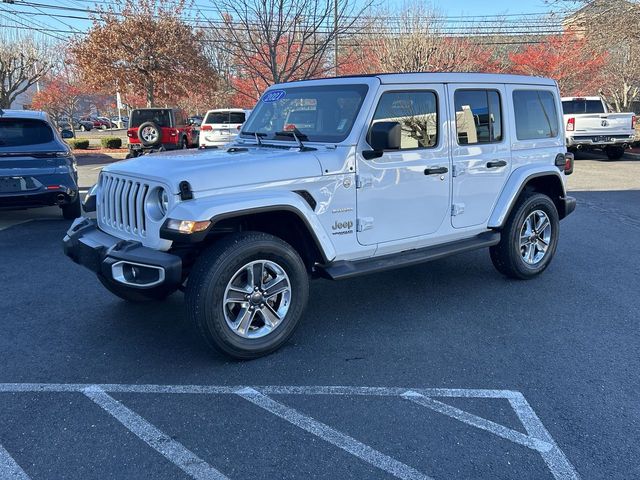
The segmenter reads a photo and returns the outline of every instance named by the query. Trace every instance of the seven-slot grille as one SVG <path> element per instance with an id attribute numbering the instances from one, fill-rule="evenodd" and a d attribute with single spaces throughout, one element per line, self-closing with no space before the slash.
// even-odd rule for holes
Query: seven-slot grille
<path id="1" fill-rule="evenodd" d="M 150 190 L 149 184 L 139 181 L 125 178 L 102 172 L 100 179 L 100 185 L 98 197 L 98 216 L 101 223 L 109 228 L 129 233 L 134 236 L 144 237 L 146 233 L 145 202 Z"/>

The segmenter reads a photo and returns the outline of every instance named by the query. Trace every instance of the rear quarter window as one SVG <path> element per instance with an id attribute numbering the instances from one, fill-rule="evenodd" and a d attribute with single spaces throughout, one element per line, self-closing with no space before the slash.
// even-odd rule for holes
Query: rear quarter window
<path id="1" fill-rule="evenodd" d="M 50 125 L 45 121 L 34 119 L 26 119 L 0 118 L 0 148 L 46 144 L 54 140 L 54 134 Z"/>
<path id="2" fill-rule="evenodd" d="M 555 98 L 552 92 L 545 90 L 518 90 L 513 92 L 514 113 L 515 117 L 517 139 L 522 140 L 545 139 L 557 137 L 559 132 L 559 124 Z"/>
<path id="3" fill-rule="evenodd" d="M 169 109 L 153 109 L 151 110 L 134 110 L 131 115 L 129 126 L 137 128 L 144 123 L 148 122 L 152 122 L 156 124 L 160 127 L 171 127 L 171 114 Z"/>

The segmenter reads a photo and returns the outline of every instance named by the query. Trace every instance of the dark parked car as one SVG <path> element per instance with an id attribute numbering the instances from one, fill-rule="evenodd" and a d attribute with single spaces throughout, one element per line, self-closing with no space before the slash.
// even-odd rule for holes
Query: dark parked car
<path id="1" fill-rule="evenodd" d="M 72 120 L 73 122 L 73 130 L 85 131 L 89 131 L 93 129 L 93 122 L 79 119 L 74 117 Z M 67 117 L 62 117 L 58 123 L 59 128 L 62 130 L 72 130 L 71 123 Z"/>
<path id="2" fill-rule="evenodd" d="M 66 219 L 75 219 L 81 215 L 81 206 L 77 178 L 76 161 L 69 146 L 62 139 L 72 137 L 72 132 L 68 130 L 58 133 L 45 113 L 36 111 L 8 110 L 0 110 L 0 209 L 12 208 L 23 208 L 58 205 Z"/>

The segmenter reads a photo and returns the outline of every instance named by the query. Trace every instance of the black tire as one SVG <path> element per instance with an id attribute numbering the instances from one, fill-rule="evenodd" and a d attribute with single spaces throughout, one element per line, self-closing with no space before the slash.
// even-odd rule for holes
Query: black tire
<path id="1" fill-rule="evenodd" d="M 78 192 L 74 201 L 70 203 L 61 206 L 62 213 L 64 219 L 69 220 L 73 220 L 80 217 L 82 215 L 81 206 L 80 194 Z"/>
<path id="2" fill-rule="evenodd" d="M 299 322 L 307 302 L 309 289 L 309 278 L 304 263 L 298 254 L 289 244 L 274 236 L 259 232 L 244 232 L 227 236 L 203 252 L 193 268 L 188 279 L 185 295 L 185 300 L 187 316 L 195 326 L 207 345 L 232 357 L 243 360 L 257 358 L 268 354 L 278 349 L 290 338 Z M 274 262 L 284 270 L 289 280 L 292 293 L 287 311 L 280 323 L 271 332 L 260 338 L 246 338 L 238 334 L 226 323 L 223 301 L 226 288 L 229 283 L 243 266 L 258 260 Z"/>
<path id="3" fill-rule="evenodd" d="M 188 149 L 189 147 L 188 142 L 186 137 L 183 137 L 180 144 L 179 149 Z"/>
<path id="4" fill-rule="evenodd" d="M 624 155 L 625 151 L 625 147 L 610 147 L 612 146 L 605 148 L 605 153 L 607 156 L 609 160 L 617 160 L 621 159 Z"/>
<path id="5" fill-rule="evenodd" d="M 165 299 L 170 295 L 176 291 L 174 290 L 158 290 L 148 291 L 135 289 L 109 280 L 98 274 L 98 279 L 107 290 L 116 296 L 126 301 L 134 303 L 143 303 L 155 301 L 161 301 Z"/>
<path id="6" fill-rule="evenodd" d="M 156 123 L 152 122 L 144 122 L 139 126 L 138 131 L 138 138 L 142 145 L 148 147 L 152 147 L 160 144 L 162 140 L 162 132 L 160 127 Z M 149 141 L 145 140 L 142 136 L 141 133 L 146 127 L 150 127 L 156 130 L 155 140 Z"/>
<path id="7" fill-rule="evenodd" d="M 501 273 L 511 278 L 526 280 L 535 277 L 544 271 L 550 263 L 556 251 L 559 235 L 559 216 L 555 205 L 549 197 L 543 194 L 535 193 L 525 193 L 514 207 L 501 233 L 500 243 L 490 248 L 491 259 L 496 269 Z M 538 210 L 543 211 L 548 218 L 551 226 L 550 240 L 545 254 L 535 265 L 528 264 L 524 259 L 520 244 L 520 234 L 525 222 L 529 215 Z"/>

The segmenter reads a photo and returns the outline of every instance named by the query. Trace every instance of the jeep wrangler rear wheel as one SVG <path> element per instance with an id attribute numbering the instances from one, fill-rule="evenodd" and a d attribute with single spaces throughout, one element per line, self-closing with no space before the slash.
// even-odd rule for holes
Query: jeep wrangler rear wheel
<path id="1" fill-rule="evenodd" d="M 515 207 L 502 230 L 500 243 L 490 248 L 490 255 L 495 268 L 501 273 L 509 277 L 519 279 L 529 279 L 541 273 L 547 268 L 555 253 L 557 246 L 559 234 L 559 216 L 554 203 L 548 196 L 534 193 L 523 197 Z"/>
<path id="2" fill-rule="evenodd" d="M 309 286 L 308 274 L 302 260 L 292 247 L 277 237 L 259 232 L 245 232 L 231 235 L 219 241 L 203 253 L 196 263 L 188 278 L 186 290 L 186 304 L 187 314 L 209 346 L 238 359 L 252 359 L 271 353 L 284 344 L 292 335 L 299 321 L 307 302 Z"/>

